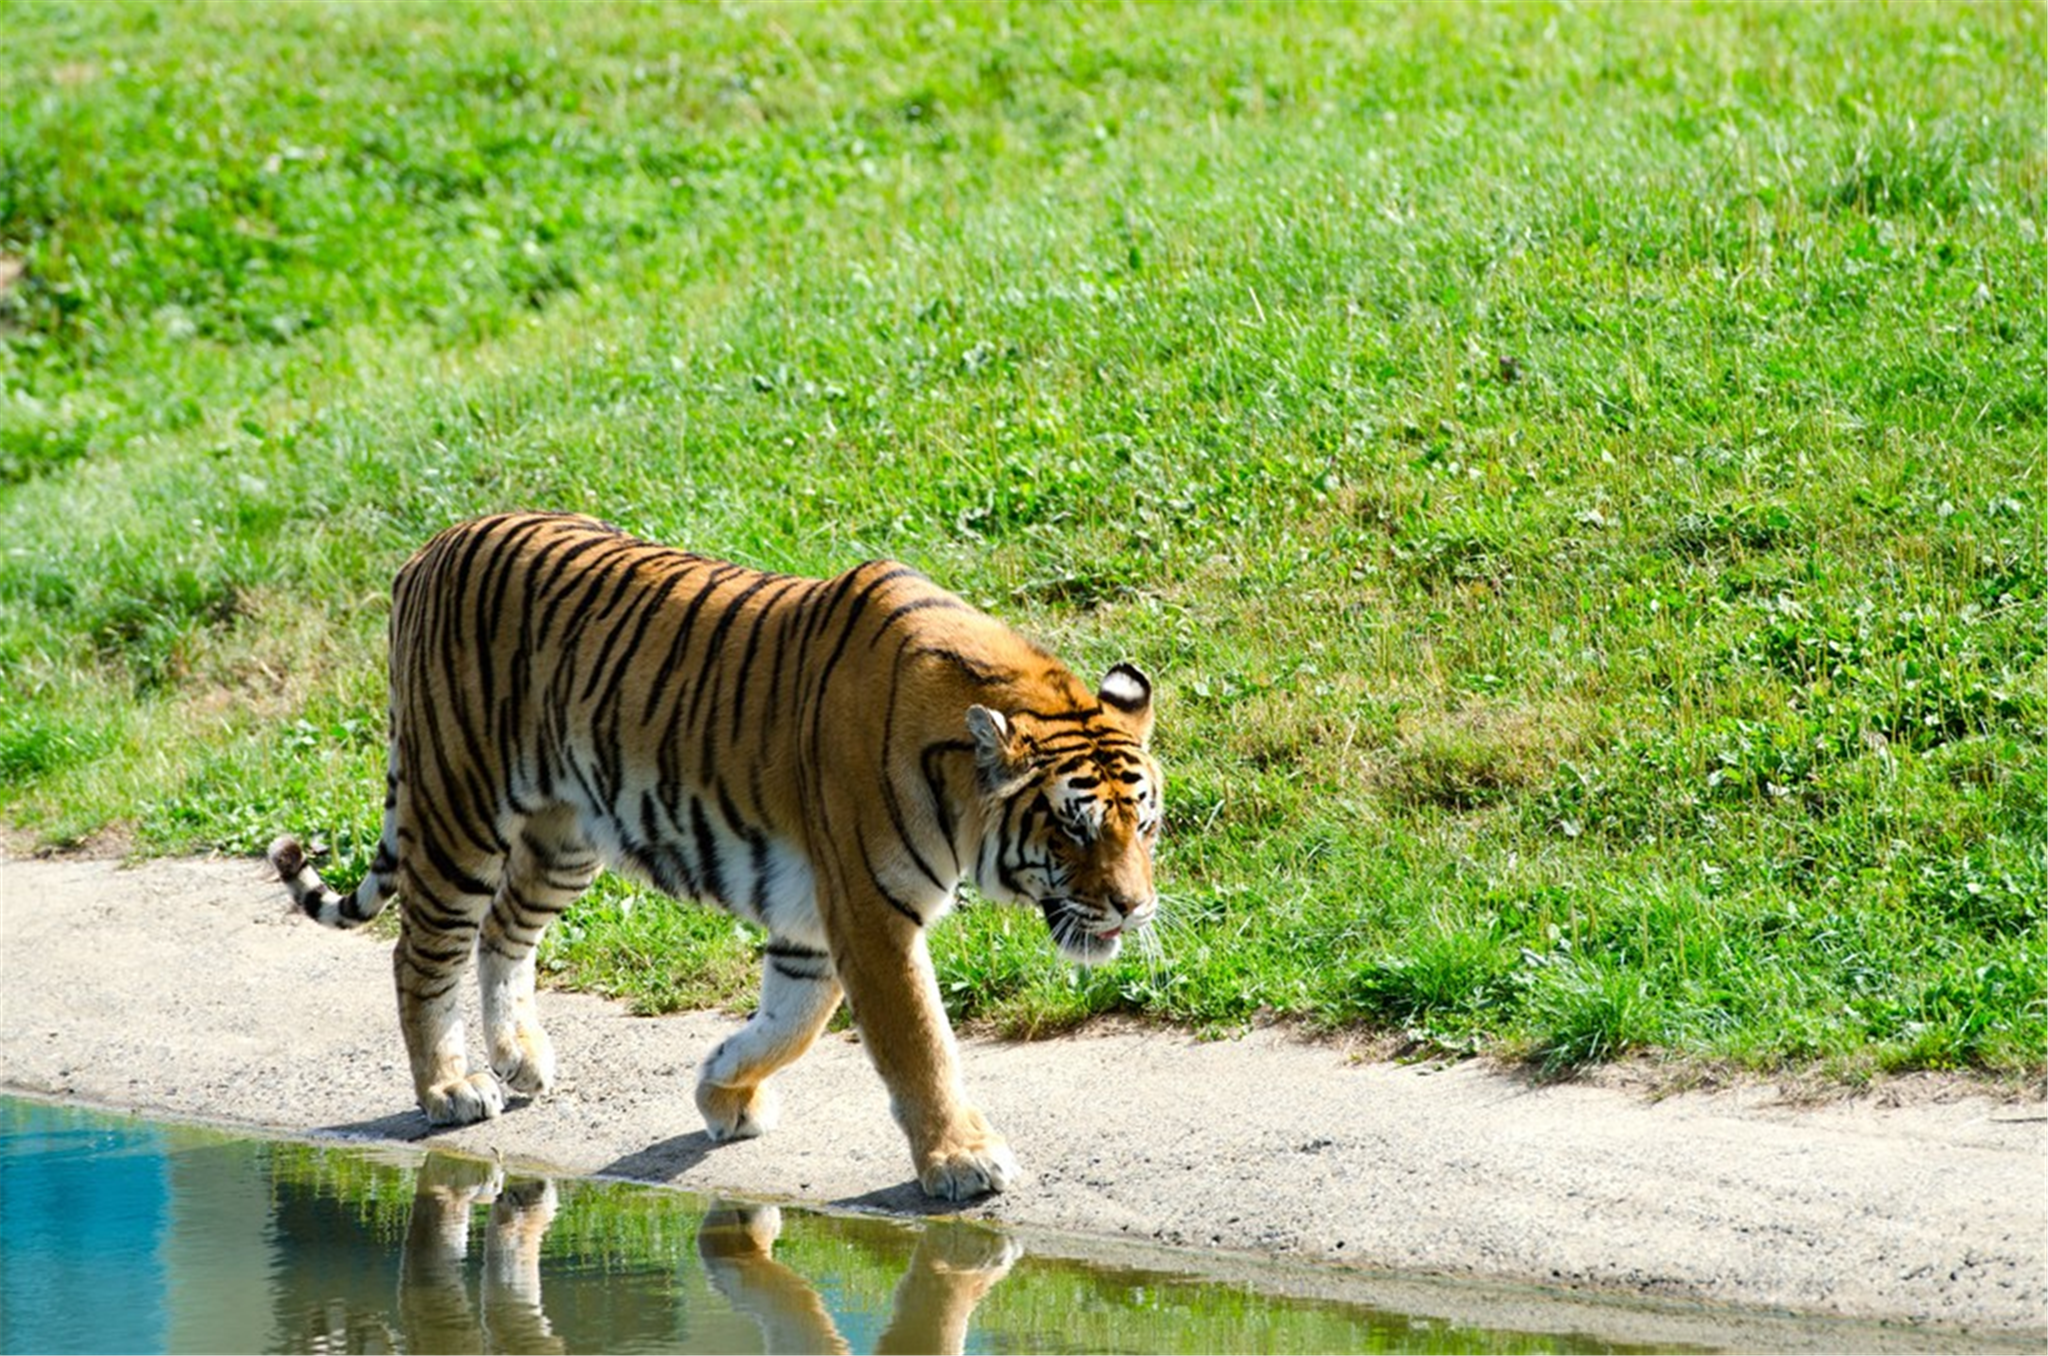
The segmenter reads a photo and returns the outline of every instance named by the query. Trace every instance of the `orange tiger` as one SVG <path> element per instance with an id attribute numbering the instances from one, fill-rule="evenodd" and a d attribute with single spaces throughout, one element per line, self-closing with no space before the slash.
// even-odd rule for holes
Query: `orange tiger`
<path id="1" fill-rule="evenodd" d="M 706 900 L 768 932 L 757 1013 L 703 1061 L 695 1098 L 713 1140 L 756 1136 L 775 1119 L 769 1077 L 806 1051 L 845 997 L 930 1195 L 956 1199 L 1003 1189 L 1018 1173 L 1010 1148 L 965 1097 L 924 936 L 967 879 L 986 897 L 1038 907 L 1061 954 L 1082 965 L 1106 961 L 1157 913 L 1152 860 L 1162 816 L 1162 775 L 1147 746 L 1154 720 L 1151 682 L 1130 663 L 1113 666 L 1093 693 L 1054 657 L 902 564 L 876 560 L 824 581 L 762 572 L 645 542 L 587 516 L 523 513 L 479 519 L 440 533 L 399 571 L 390 621 L 389 757 L 382 836 L 368 875 L 347 895 L 325 885 L 294 838 L 279 837 L 267 854 L 298 908 L 327 926 L 357 927 L 403 896 L 394 964 L 400 1017 L 419 1103 L 432 1124 L 467 1123 L 501 1114 L 505 1093 L 542 1094 L 555 1082 L 554 1052 L 535 1014 L 535 946 L 546 928 L 608 865 L 674 896 Z M 491 1070 L 470 1070 L 455 986 L 476 955 Z"/>

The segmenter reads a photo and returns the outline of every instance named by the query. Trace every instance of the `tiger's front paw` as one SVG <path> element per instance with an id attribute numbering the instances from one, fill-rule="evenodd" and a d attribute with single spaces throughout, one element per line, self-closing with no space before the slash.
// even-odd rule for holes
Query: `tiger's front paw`
<path id="1" fill-rule="evenodd" d="M 972 1276 L 983 1280 L 983 1288 L 1006 1275 L 1025 1250 L 1020 1241 L 1000 1231 L 955 1220 L 941 1220 L 928 1224 L 919 1242 L 912 1266 L 924 1267 L 939 1275 Z"/>
<path id="2" fill-rule="evenodd" d="M 420 1104 L 430 1124 L 437 1126 L 458 1126 L 499 1117 L 504 1107 L 503 1092 L 496 1077 L 490 1072 L 478 1072 L 430 1086 L 420 1095 Z"/>
<path id="3" fill-rule="evenodd" d="M 920 1184 L 927 1195 L 946 1200 L 958 1201 L 1005 1190 L 1007 1186 L 1021 1179 L 1021 1172 L 1014 1155 L 1001 1137 L 990 1132 L 978 1136 L 970 1143 L 942 1147 L 919 1156 L 918 1173 Z"/>
<path id="4" fill-rule="evenodd" d="M 748 1087 L 728 1086 L 699 1081 L 696 1091 L 696 1101 L 710 1137 L 716 1143 L 755 1137 L 773 1129 L 779 1117 L 779 1100 L 769 1085 L 764 1083 Z"/>
<path id="5" fill-rule="evenodd" d="M 699 1254 L 707 1260 L 759 1260 L 771 1257 L 774 1244 L 778 1240 L 782 1223 L 779 1208 L 772 1205 L 720 1202 L 705 1214 L 699 1226 L 698 1239 Z"/>

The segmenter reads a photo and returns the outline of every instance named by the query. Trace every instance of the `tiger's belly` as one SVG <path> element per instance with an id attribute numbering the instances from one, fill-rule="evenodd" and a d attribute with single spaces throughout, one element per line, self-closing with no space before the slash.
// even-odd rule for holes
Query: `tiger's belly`
<path id="1" fill-rule="evenodd" d="M 741 822 L 729 811 L 692 794 L 665 797 L 651 788 L 625 800 L 620 808 L 579 807 L 582 826 L 592 845 L 614 869 L 674 897 L 712 904 L 781 938 L 823 951 L 828 947 L 817 908 L 815 874 L 807 856 L 792 843 L 766 829 Z"/>

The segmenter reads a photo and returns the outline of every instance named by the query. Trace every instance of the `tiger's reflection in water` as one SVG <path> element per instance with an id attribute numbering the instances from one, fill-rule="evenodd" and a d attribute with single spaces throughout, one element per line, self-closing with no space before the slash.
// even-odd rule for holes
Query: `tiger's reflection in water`
<path id="1" fill-rule="evenodd" d="M 714 1287 L 738 1311 L 749 1315 L 759 1324 L 769 1352 L 846 1352 L 850 1350 L 817 1292 L 803 1277 L 771 1255 L 781 1229 L 781 1213 L 775 1206 L 721 1203 L 707 1215 L 698 1232 L 698 1250 Z M 878 1340 L 876 1350 L 883 1353 L 961 1353 L 969 1320 L 983 1296 L 1008 1272 L 1023 1250 L 1016 1241 L 992 1230 L 950 1220 L 925 1225 L 907 1270 L 896 1287 L 889 1324 Z"/>
<path id="2" fill-rule="evenodd" d="M 313 1343 L 315 1349 L 561 1353 L 572 1349 L 550 1320 L 543 1288 L 543 1243 L 558 1210 L 558 1193 L 551 1180 L 507 1175 L 498 1164 L 457 1154 L 429 1153 L 418 1171 L 399 1269 L 397 1332 L 387 1332 L 384 1343 L 360 1339 Z M 767 1352 L 846 1352 L 851 1349 L 815 1286 L 772 1254 L 782 1232 L 782 1212 L 773 1206 L 718 1201 L 698 1225 L 696 1251 L 712 1290 L 759 1329 Z M 881 1352 L 960 1353 L 976 1306 L 1024 1252 L 1020 1244 L 995 1230 L 951 1220 L 923 1225 L 907 1268 L 895 1288 L 890 1315 L 875 1348 Z M 480 1286 L 472 1287 L 470 1257 L 475 1211 L 487 1204 Z M 872 1222 L 816 1218 L 828 1230 L 843 1222 L 865 1237 Z"/>
<path id="3" fill-rule="evenodd" d="M 542 1242 L 557 1211 L 557 1192 L 551 1180 L 527 1178 L 510 1182 L 496 1163 L 438 1152 L 427 1156 L 419 1171 L 400 1266 L 398 1310 L 406 1350 L 560 1353 L 569 1349 L 553 1330 L 543 1305 L 540 1265 Z M 474 1206 L 489 1203 L 480 1291 L 472 1304 L 466 1266 Z"/>

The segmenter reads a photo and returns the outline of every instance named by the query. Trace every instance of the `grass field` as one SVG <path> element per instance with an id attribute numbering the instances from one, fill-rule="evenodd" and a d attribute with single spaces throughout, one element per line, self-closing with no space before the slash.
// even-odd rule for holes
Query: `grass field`
<path id="1" fill-rule="evenodd" d="M 250 854 L 286 826 L 329 844 L 337 877 L 366 866 L 382 797 L 382 632 L 390 575 L 415 545 L 457 518 L 515 505 L 590 509 L 646 535 L 779 570 L 827 574 L 877 554 L 904 558 L 1093 671 L 1133 657 L 1159 682 L 1169 791 L 1164 954 L 1078 975 L 1056 961 L 1035 917 L 971 905 L 934 937 L 954 1013 L 1022 1033 L 1132 1012 L 1222 1031 L 1267 1011 L 1568 1069 L 1632 1052 L 1859 1078 L 1902 1068 L 2037 1072 L 2048 1049 L 2048 807 L 2043 529 L 2048 37 L 2039 6 L 817 6 L 11 5 L 0 96 L 0 815 L 37 842 Z M 610 881 L 558 929 L 548 968 L 651 1008 L 749 1000 L 758 939 Z"/>

